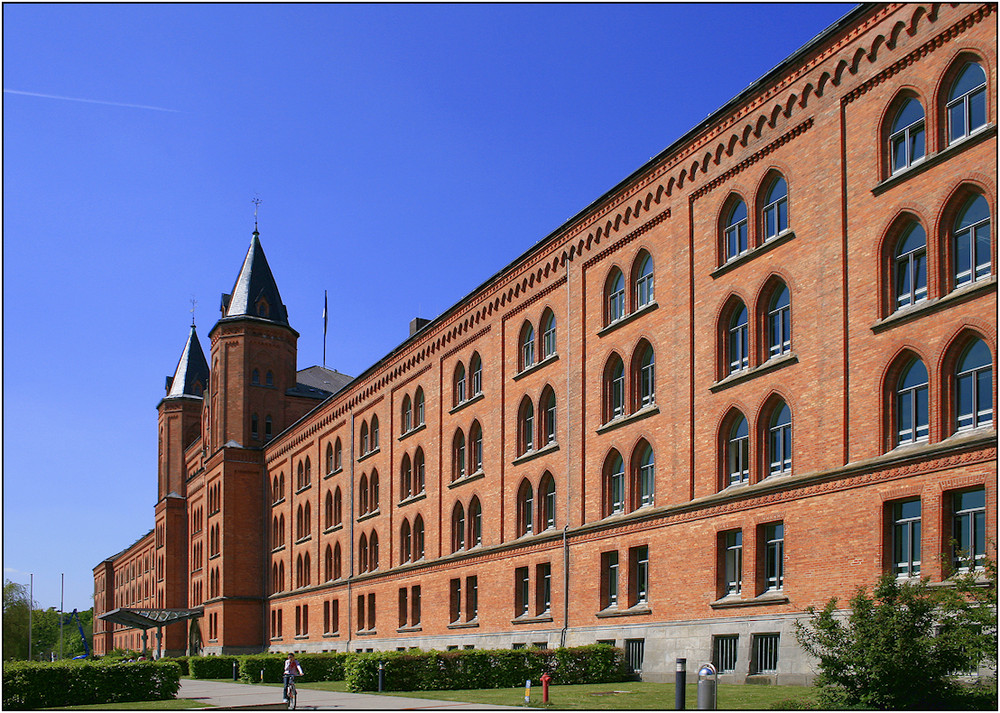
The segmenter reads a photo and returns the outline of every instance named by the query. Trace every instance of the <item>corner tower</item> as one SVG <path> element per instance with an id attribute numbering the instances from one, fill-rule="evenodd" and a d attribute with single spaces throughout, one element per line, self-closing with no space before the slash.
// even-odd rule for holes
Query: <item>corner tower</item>
<path id="1" fill-rule="evenodd" d="M 171 493 L 182 497 L 186 496 L 186 465 L 184 453 L 199 437 L 204 397 L 209 385 L 209 367 L 196 332 L 196 326 L 192 324 L 185 346 L 173 376 L 166 377 L 166 395 L 158 405 L 158 502 Z"/>

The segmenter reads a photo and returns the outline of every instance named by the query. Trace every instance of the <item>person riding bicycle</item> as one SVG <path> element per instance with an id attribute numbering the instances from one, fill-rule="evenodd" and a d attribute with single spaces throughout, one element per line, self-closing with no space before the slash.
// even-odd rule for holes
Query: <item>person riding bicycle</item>
<path id="1" fill-rule="evenodd" d="M 295 657 L 293 653 L 289 653 L 284 665 L 283 682 L 284 686 L 283 693 L 283 698 L 286 702 L 288 698 L 288 687 L 290 683 L 294 683 L 294 677 L 303 675 L 302 669 Z"/>

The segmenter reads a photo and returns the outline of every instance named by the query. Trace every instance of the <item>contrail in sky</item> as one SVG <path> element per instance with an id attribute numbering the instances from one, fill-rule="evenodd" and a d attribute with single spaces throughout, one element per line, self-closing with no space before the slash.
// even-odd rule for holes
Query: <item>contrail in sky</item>
<path id="1" fill-rule="evenodd" d="M 81 98 L 62 96 L 31 92 L 8 89 L 3 89 L 4 94 L 12 94 L 61 100 L 114 106 L 176 113 L 180 113 L 180 110 L 166 108 L 154 106 L 143 105 L 105 101 Z"/>

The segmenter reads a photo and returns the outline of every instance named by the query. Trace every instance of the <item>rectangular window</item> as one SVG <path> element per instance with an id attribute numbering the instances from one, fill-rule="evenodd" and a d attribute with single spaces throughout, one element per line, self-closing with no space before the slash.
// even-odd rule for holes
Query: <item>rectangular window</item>
<path id="1" fill-rule="evenodd" d="M 420 585 L 416 585 L 411 588 L 411 626 L 418 626 L 421 622 L 421 589 Z"/>
<path id="2" fill-rule="evenodd" d="M 952 494 L 952 511 L 953 529 L 952 536 L 954 543 L 952 555 L 953 567 L 960 571 L 968 570 L 971 565 L 974 569 L 984 566 L 986 553 L 985 488 L 978 488 Z"/>
<path id="3" fill-rule="evenodd" d="M 323 601 L 323 629 L 324 633 L 330 633 L 330 601 Z"/>
<path id="4" fill-rule="evenodd" d="M 776 633 L 754 634 L 752 641 L 751 674 L 765 674 L 777 672 L 780 634 Z"/>
<path id="5" fill-rule="evenodd" d="M 719 635 L 713 637 L 713 662 L 719 674 L 733 672 L 736 668 L 739 635 L 735 634 L 730 635 Z"/>
<path id="6" fill-rule="evenodd" d="M 461 579 L 450 579 L 450 623 L 457 623 L 461 618 Z"/>
<path id="7" fill-rule="evenodd" d="M 539 616 L 550 612 L 551 608 L 551 567 L 550 563 L 536 564 L 536 608 L 535 613 Z"/>
<path id="8" fill-rule="evenodd" d="M 633 673 L 640 673 L 642 670 L 644 654 L 644 639 L 625 639 L 625 645 L 626 663 Z"/>
<path id="9" fill-rule="evenodd" d="M 610 607 L 617 607 L 618 599 L 618 583 L 619 555 L 617 551 L 603 552 L 601 558 L 601 608 L 606 609 Z"/>
<path id="10" fill-rule="evenodd" d="M 331 624 L 330 633 L 339 633 L 339 600 L 334 598 L 331 602 Z"/>
<path id="11" fill-rule="evenodd" d="M 466 579 L 466 616 L 467 620 L 472 621 L 478 617 L 478 581 L 477 576 L 471 576 Z"/>
<path id="12" fill-rule="evenodd" d="M 649 571 L 648 546 L 629 548 L 629 606 L 647 603 L 648 599 Z"/>
<path id="13" fill-rule="evenodd" d="M 376 627 L 375 625 L 376 617 L 375 593 L 370 593 L 368 596 L 368 612 L 367 610 L 368 628 L 370 631 L 374 631 Z"/>
<path id="14" fill-rule="evenodd" d="M 514 584 L 515 588 L 515 600 L 514 613 L 515 617 L 520 617 L 528 614 L 530 593 L 529 586 L 529 572 L 527 567 L 520 567 L 515 570 Z"/>
<path id="15" fill-rule="evenodd" d="M 407 626 L 409 614 L 409 593 L 407 587 L 403 587 L 398 590 L 398 627 L 403 628 Z"/>
<path id="16" fill-rule="evenodd" d="M 742 530 L 737 530 L 724 533 L 724 595 L 736 595 L 740 594 L 742 586 Z"/>
<path id="17" fill-rule="evenodd" d="M 920 575 L 921 513 L 921 503 L 919 499 L 912 499 L 891 504 L 893 561 L 894 571 L 897 577 L 916 577 Z"/>
<path id="18" fill-rule="evenodd" d="M 366 621 L 365 610 L 365 597 L 362 593 L 357 596 L 357 629 L 359 632 L 365 630 Z"/>
<path id="19" fill-rule="evenodd" d="M 765 590 L 779 590 L 783 588 L 783 566 L 784 552 L 783 523 L 774 523 L 763 527 L 764 541 L 764 558 Z"/>

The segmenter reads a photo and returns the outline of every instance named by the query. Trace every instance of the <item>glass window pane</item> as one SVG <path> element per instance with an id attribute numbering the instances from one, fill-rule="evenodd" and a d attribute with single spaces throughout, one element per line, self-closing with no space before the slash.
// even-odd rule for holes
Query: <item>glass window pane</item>
<path id="1" fill-rule="evenodd" d="M 961 102 L 948 108 L 949 130 L 949 141 L 954 141 L 964 136 L 966 133 L 964 117 L 964 106 Z"/>

